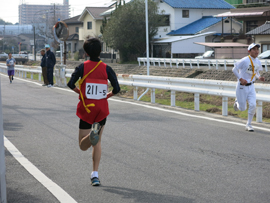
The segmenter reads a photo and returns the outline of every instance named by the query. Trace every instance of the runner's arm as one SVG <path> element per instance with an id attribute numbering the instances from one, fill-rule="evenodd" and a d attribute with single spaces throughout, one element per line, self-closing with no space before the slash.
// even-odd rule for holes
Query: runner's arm
<path id="1" fill-rule="evenodd" d="M 118 82 L 117 77 L 115 73 L 111 67 L 107 65 L 106 70 L 108 77 L 109 80 L 113 88 L 113 90 L 107 94 L 107 98 L 108 98 L 116 94 L 120 91 L 120 87 Z"/>
<path id="2" fill-rule="evenodd" d="M 67 85 L 68 87 L 77 93 L 79 93 L 79 89 L 75 86 L 77 85 L 75 85 L 78 80 L 78 79 L 83 77 L 84 68 L 83 63 L 82 64 L 75 68 L 75 69 L 71 76 L 70 80 Z"/>

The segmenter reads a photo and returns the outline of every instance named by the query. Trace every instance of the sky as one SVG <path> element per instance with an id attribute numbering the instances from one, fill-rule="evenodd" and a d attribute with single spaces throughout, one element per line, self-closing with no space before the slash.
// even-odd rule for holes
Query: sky
<path id="1" fill-rule="evenodd" d="M 49 5 L 54 3 L 57 4 L 63 4 L 63 0 L 48 0 L 44 1 L 30 0 L 0 0 L 0 18 L 7 22 L 16 23 L 19 21 L 18 18 L 18 6 L 23 2 L 27 4 L 45 4 Z M 115 2 L 112 0 L 69 0 L 70 10 L 70 17 L 72 17 L 81 14 L 85 7 L 104 7 L 108 6 L 113 2 Z"/>

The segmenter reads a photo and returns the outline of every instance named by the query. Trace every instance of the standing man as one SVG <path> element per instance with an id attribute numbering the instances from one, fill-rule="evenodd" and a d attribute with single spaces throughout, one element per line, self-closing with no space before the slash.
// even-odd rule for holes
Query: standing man
<path id="1" fill-rule="evenodd" d="M 98 174 L 98 169 L 101 157 L 101 138 L 109 111 L 109 108 L 107 99 L 112 96 L 118 93 L 120 89 L 116 74 L 111 67 L 101 61 L 99 57 L 101 52 L 101 44 L 99 40 L 94 38 L 88 40 L 84 43 L 83 47 L 88 56 L 90 56 L 90 60 L 86 61 L 76 68 L 72 75 L 68 85 L 72 90 L 80 95 L 79 98 L 80 100 L 77 106 L 77 115 L 80 119 L 79 128 L 79 145 L 81 150 L 85 151 L 92 146 L 93 148 L 92 152 L 93 170 L 91 174 L 91 184 L 94 186 L 99 186 L 100 182 Z M 108 78 L 113 88 L 114 89 L 108 93 Z M 80 77 L 79 88 L 75 87 L 76 82 Z"/>
<path id="2" fill-rule="evenodd" d="M 47 77 L 47 71 L 46 62 L 45 51 L 43 48 L 40 52 L 42 57 L 40 66 L 42 67 L 42 74 L 44 82 L 45 83 L 41 86 L 47 86 L 49 83 Z"/>
<path id="3" fill-rule="evenodd" d="M 256 79 L 255 77 L 262 81 L 265 81 L 265 78 L 260 76 L 259 71 L 262 70 L 262 66 L 260 61 L 257 57 L 259 53 L 260 44 L 251 43 L 248 48 L 248 51 L 250 55 L 243 58 L 235 64 L 233 70 L 232 70 L 236 77 L 237 77 L 238 81 L 236 88 L 236 97 L 234 105 L 234 110 L 236 111 L 240 110 L 241 111 L 245 111 L 247 107 L 246 103 L 247 101 L 249 105 L 248 114 L 248 118 L 247 123 L 245 129 L 248 131 L 253 132 L 254 130 L 251 124 L 253 118 L 256 110 L 256 94 L 255 90 L 254 83 Z"/>
<path id="4" fill-rule="evenodd" d="M 46 51 L 45 55 L 47 72 L 48 83 L 50 83 L 46 86 L 49 87 L 53 87 L 53 78 L 54 66 L 56 62 L 56 59 L 54 53 L 50 51 L 50 45 L 46 44 L 45 47 Z"/>
<path id="5" fill-rule="evenodd" d="M 12 53 L 9 53 L 8 55 L 8 59 L 6 60 L 7 70 L 8 75 L 10 80 L 10 84 L 11 84 L 13 79 L 14 73 L 14 67 L 16 63 L 16 61 L 13 57 L 12 59 Z"/>

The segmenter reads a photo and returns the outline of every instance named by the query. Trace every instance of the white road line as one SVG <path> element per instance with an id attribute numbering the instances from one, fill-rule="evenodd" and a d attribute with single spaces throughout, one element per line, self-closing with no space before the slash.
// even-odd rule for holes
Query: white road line
<path id="1" fill-rule="evenodd" d="M 166 112 L 172 113 L 185 116 L 197 118 L 214 121 L 217 122 L 225 123 L 230 124 L 241 126 L 245 126 L 245 124 L 241 123 L 240 123 L 229 121 L 213 118 L 208 117 L 204 116 L 200 116 L 176 111 L 165 109 L 159 107 L 155 107 L 142 104 L 140 104 L 132 102 L 124 101 L 116 99 L 109 98 L 111 99 L 108 99 L 117 102 L 127 103 L 133 105 L 141 106 L 147 108 L 153 109 Z M 270 132 L 270 129 L 262 127 L 258 127 L 253 125 L 253 128 L 265 131 Z M 74 91 L 67 89 L 60 88 L 54 87 L 55 88 L 60 89 L 58 90 L 66 91 L 74 93 Z M 22 79 L 19 79 L 26 82 L 29 82 L 35 84 L 41 85 L 41 84 L 34 82 Z"/>
<path id="2" fill-rule="evenodd" d="M 26 158 L 25 158 L 17 148 L 4 136 L 4 144 L 7 149 L 20 164 L 32 175 L 43 185 L 61 202 L 66 203 L 76 203 L 76 201 L 67 193 L 60 187 L 50 179 L 44 174 Z"/>

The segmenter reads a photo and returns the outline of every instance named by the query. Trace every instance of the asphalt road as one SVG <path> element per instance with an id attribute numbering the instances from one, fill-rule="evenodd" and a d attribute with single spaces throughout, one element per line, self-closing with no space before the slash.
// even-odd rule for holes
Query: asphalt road
<path id="1" fill-rule="evenodd" d="M 43 87 L 39 84 L 15 78 L 14 82 L 10 85 L 7 77 L 1 74 L 1 89 L 3 108 L 4 130 L 5 137 L 15 146 L 22 155 L 77 202 L 122 203 L 140 202 L 145 203 L 173 202 L 178 203 L 269 203 L 270 199 L 270 137 L 269 124 L 261 125 L 254 125 L 256 131 L 252 133 L 244 131 L 243 120 L 184 110 L 177 108 L 168 109 L 158 105 L 153 105 L 115 97 L 109 101 L 110 107 L 110 112 L 102 139 L 102 157 L 99 172 L 101 187 L 91 187 L 90 182 L 90 175 L 92 167 L 91 158 L 91 150 L 82 153 L 78 146 L 78 119 L 75 114 L 78 100 L 78 95 L 65 89 Z M 13 157 L 10 150 L 6 149 L 6 162 L 7 194 L 8 202 L 31 203 L 60 202 L 57 198 Z"/>

